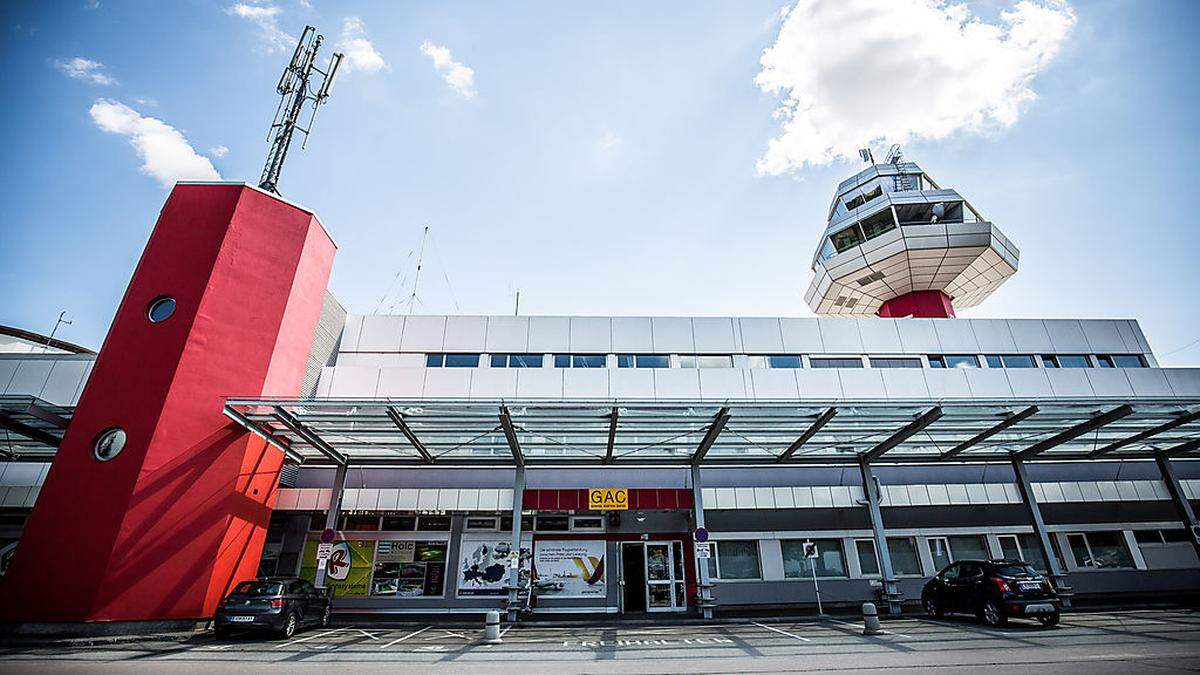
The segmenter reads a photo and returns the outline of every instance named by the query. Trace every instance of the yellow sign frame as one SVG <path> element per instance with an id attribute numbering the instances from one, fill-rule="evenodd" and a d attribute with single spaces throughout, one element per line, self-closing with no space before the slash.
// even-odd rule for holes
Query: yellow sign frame
<path id="1" fill-rule="evenodd" d="M 629 497 L 627 488 L 588 488 L 588 509 L 599 511 L 617 511 L 629 509 Z"/>

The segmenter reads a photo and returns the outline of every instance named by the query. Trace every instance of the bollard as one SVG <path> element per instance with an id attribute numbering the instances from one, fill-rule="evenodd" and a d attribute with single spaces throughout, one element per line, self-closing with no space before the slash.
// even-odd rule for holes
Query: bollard
<path id="1" fill-rule="evenodd" d="M 498 610 L 491 610 L 487 612 L 486 618 L 484 640 L 484 644 L 501 644 L 500 629 L 500 618 Z"/>
<path id="2" fill-rule="evenodd" d="M 869 636 L 882 634 L 884 632 L 881 627 L 876 607 L 873 603 L 863 603 L 862 608 L 864 623 L 863 635 Z"/>

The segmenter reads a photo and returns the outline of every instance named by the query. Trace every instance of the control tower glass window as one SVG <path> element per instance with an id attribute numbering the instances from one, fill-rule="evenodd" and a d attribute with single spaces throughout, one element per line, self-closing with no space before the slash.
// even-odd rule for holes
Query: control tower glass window
<path id="1" fill-rule="evenodd" d="M 830 240 L 835 248 L 840 253 L 859 245 L 865 240 L 857 224 L 830 235 Z"/>
<path id="2" fill-rule="evenodd" d="M 866 239 L 869 240 L 896 228 L 896 224 L 891 209 L 886 209 L 878 213 L 868 217 L 861 222 L 861 227 Z"/>
<path id="3" fill-rule="evenodd" d="M 860 207 L 882 195 L 882 188 L 877 185 L 874 188 L 855 196 L 847 196 L 846 207 L 849 211 Z"/>

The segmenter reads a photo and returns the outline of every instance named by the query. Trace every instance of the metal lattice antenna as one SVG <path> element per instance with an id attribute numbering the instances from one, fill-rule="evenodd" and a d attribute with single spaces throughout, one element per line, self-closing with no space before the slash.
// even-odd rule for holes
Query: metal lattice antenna
<path id="1" fill-rule="evenodd" d="M 323 36 L 318 34 L 313 26 L 306 26 L 299 40 L 289 65 L 285 69 L 277 86 L 281 99 L 268 134 L 271 146 L 259 183 L 260 188 L 278 194 L 278 180 L 294 133 L 299 130 L 305 138 L 302 148 L 306 146 L 320 106 L 327 100 L 343 55 L 334 52 L 325 71 L 316 67 L 317 54 L 323 42 Z M 312 113 L 307 128 L 299 127 L 299 118 L 306 104 L 311 101 Z M 320 76 L 320 86 L 314 90 L 314 72 Z"/>

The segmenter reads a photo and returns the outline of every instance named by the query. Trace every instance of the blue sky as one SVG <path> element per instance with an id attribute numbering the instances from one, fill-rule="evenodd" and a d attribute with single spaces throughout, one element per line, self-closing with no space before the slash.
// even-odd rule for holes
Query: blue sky
<path id="1" fill-rule="evenodd" d="M 307 151 L 293 150 L 280 183 L 284 195 L 315 209 L 340 246 L 331 288 L 350 311 L 407 311 L 415 253 L 424 225 L 432 227 L 415 312 L 510 313 L 519 287 L 522 314 L 809 316 L 803 297 L 832 189 L 860 165 L 842 157 L 863 125 L 904 143 L 905 155 L 963 194 L 1021 248 L 1021 270 L 991 298 L 964 317 L 1137 317 L 1164 364 L 1200 363 L 1199 234 L 1193 196 L 1200 141 L 1199 4 L 1192 2 L 1039 2 L 1018 12 L 1030 20 L 1013 30 L 1011 2 L 968 3 L 979 25 L 955 28 L 959 9 L 934 6 L 943 25 L 903 25 L 864 15 L 849 22 L 828 7 L 804 7 L 782 18 L 780 0 L 682 3 L 300 2 L 132 2 L 72 0 L 0 4 L 8 94 L 0 119 L 3 219 L 0 224 L 0 323 L 48 332 L 61 309 L 74 321 L 59 336 L 98 348 L 164 198 L 163 172 L 209 164 L 225 179 L 257 182 L 266 150 L 265 133 L 276 104 L 274 85 L 288 55 L 276 47 L 311 22 L 334 44 L 355 50 L 355 67 L 342 74 Z M 127 129 L 151 126 L 187 154 L 146 173 Z M 789 135 L 788 118 L 772 114 L 791 96 L 807 107 Z M 965 60 L 950 62 L 939 52 L 909 53 L 916 45 L 950 44 Z M 764 76 L 763 51 L 774 46 L 774 69 Z M 900 39 L 929 29 L 926 39 Z"/>

